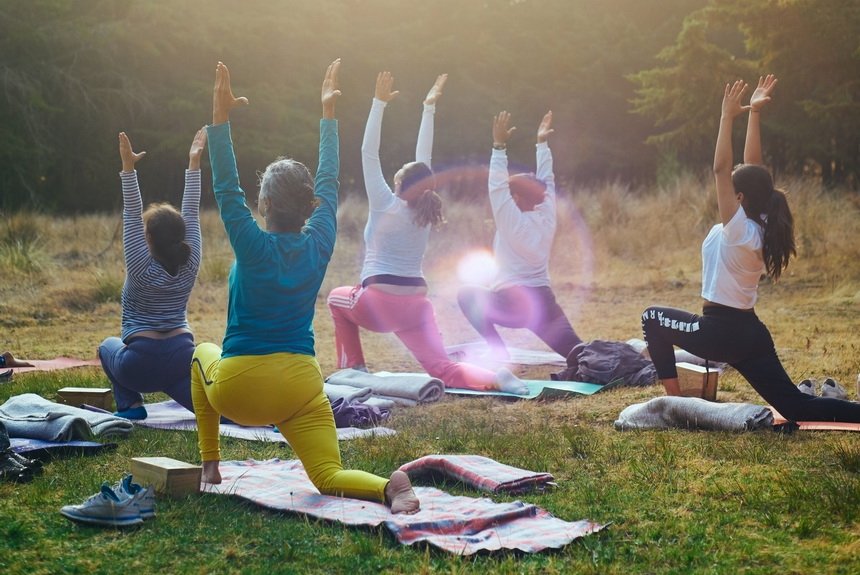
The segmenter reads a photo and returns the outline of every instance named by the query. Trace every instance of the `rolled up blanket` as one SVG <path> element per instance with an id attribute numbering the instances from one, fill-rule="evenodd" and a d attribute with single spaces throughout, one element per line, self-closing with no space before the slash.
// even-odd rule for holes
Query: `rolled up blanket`
<path id="1" fill-rule="evenodd" d="M 660 429 L 676 428 L 740 432 L 773 427 L 773 414 L 767 407 L 758 405 L 741 403 L 715 403 L 700 398 L 668 396 L 653 398 L 647 402 L 631 405 L 623 410 L 614 424 L 618 431 L 633 430 Z"/>
<path id="2" fill-rule="evenodd" d="M 438 379 L 425 374 L 400 374 L 383 372 L 379 374 L 370 374 L 362 371 L 351 369 L 343 369 L 331 375 L 326 379 L 326 383 L 336 385 L 349 386 L 359 388 L 370 388 L 373 392 L 373 396 L 389 399 L 400 405 L 411 405 L 435 402 L 444 397 L 444 384 Z"/>
<path id="3" fill-rule="evenodd" d="M 357 402 L 363 402 L 368 399 L 373 395 L 373 390 L 368 387 L 362 388 L 354 387 L 346 385 L 338 385 L 325 382 L 323 391 L 332 403 L 336 400 L 342 398 L 346 400 L 350 403 Z"/>
<path id="4" fill-rule="evenodd" d="M 405 472 L 413 479 L 426 475 L 441 474 L 448 476 L 481 490 L 493 493 L 520 493 L 535 489 L 541 490 L 555 485 L 553 476 L 548 473 L 531 471 L 507 465 L 486 457 L 475 455 L 448 455 L 440 454 L 425 456 L 403 465 L 398 469 Z"/>
<path id="5" fill-rule="evenodd" d="M 85 440 L 90 439 L 94 436 L 106 437 L 113 436 L 127 436 L 133 428 L 133 423 L 128 420 L 105 413 L 99 413 L 49 401 L 36 394 L 28 393 L 10 397 L 0 408 L 0 420 L 5 424 L 10 437 L 18 437 L 56 441 Z"/>

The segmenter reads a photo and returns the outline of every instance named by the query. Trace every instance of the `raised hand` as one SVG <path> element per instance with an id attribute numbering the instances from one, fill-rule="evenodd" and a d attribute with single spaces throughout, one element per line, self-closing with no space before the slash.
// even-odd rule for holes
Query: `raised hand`
<path id="1" fill-rule="evenodd" d="M 437 77 L 435 83 L 428 92 L 423 103 L 426 105 L 435 105 L 438 100 L 442 95 L 443 89 L 448 77 L 448 74 L 442 74 Z"/>
<path id="2" fill-rule="evenodd" d="M 546 142 L 547 138 L 553 133 L 554 133 L 554 129 L 551 127 L 553 115 L 552 116 L 552 111 L 548 111 L 543 117 L 541 122 L 537 131 L 537 142 L 540 143 Z"/>
<path id="3" fill-rule="evenodd" d="M 335 106 L 337 98 L 342 94 L 339 88 L 339 78 L 338 76 L 341 60 L 338 58 L 329 65 L 325 74 L 321 92 L 321 100 L 323 108 L 323 117 L 327 119 L 334 119 L 335 115 Z"/>
<path id="4" fill-rule="evenodd" d="M 493 124 L 493 144 L 501 146 L 505 145 L 516 127 L 508 127 L 509 125 L 511 114 L 505 111 L 503 111 L 495 116 Z"/>
<path id="5" fill-rule="evenodd" d="M 391 88 L 392 88 L 394 79 L 390 72 L 384 71 L 378 74 L 376 83 L 375 94 L 375 98 L 388 103 L 390 101 L 399 94 L 399 91 L 392 91 Z"/>
<path id="6" fill-rule="evenodd" d="M 135 165 L 139 160 L 145 156 L 146 152 L 135 153 L 132 148 L 130 141 L 125 132 L 119 132 L 119 151 L 122 162 L 122 171 L 126 172 L 130 172 L 135 169 Z"/>
<path id="7" fill-rule="evenodd" d="M 231 87 L 229 70 L 224 63 L 218 62 L 216 69 L 216 77 L 213 95 L 213 125 L 224 123 L 228 121 L 230 110 L 235 107 L 241 105 L 247 105 L 249 100 L 245 97 L 234 98 Z"/>
<path id="8" fill-rule="evenodd" d="M 765 105 L 771 101 L 771 95 L 778 81 L 773 74 L 769 74 L 764 77 L 759 76 L 758 84 L 750 99 L 750 107 L 751 111 L 760 111 Z"/>
<path id="9" fill-rule="evenodd" d="M 743 106 L 741 103 L 742 98 L 748 86 L 743 80 L 738 80 L 731 84 L 726 84 L 724 92 L 724 96 L 722 104 L 722 117 L 733 119 L 744 112 L 750 109 L 750 106 Z"/>
<path id="10" fill-rule="evenodd" d="M 196 132 L 189 151 L 189 163 L 188 170 L 200 170 L 200 159 L 207 141 L 207 134 L 205 129 L 202 128 Z"/>

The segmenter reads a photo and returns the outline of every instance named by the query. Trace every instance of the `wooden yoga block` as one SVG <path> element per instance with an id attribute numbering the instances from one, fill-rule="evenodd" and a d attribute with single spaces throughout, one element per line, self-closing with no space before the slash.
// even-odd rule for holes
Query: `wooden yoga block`
<path id="1" fill-rule="evenodd" d="M 712 401 L 716 400 L 717 385 L 719 372 L 713 368 L 707 369 L 703 366 L 685 362 L 678 362 L 676 365 L 680 390 L 680 395 L 686 397 L 697 397 Z"/>
<path id="2" fill-rule="evenodd" d="M 66 387 L 58 390 L 57 394 L 60 402 L 69 405 L 78 406 L 85 404 L 107 410 L 113 410 L 113 403 L 112 390 L 109 388 L 93 388 L 71 387 Z"/>
<path id="3" fill-rule="evenodd" d="M 180 497 L 199 492 L 202 473 L 202 467 L 165 457 L 137 457 L 131 459 L 131 472 L 135 482 L 145 486 L 150 485 L 159 493 L 175 497 Z"/>

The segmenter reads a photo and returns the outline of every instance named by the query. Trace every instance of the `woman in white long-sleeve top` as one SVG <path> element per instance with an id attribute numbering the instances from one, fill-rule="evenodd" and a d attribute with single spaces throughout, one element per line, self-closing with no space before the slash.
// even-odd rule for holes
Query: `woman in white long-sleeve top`
<path id="1" fill-rule="evenodd" d="M 445 351 L 432 304 L 427 297 L 428 286 L 422 272 L 422 263 L 432 227 L 442 221 L 441 200 L 435 190 L 435 181 L 431 166 L 435 105 L 442 93 L 448 75 L 439 75 L 427 95 L 416 147 L 416 161 L 407 163 L 393 175 L 393 192 L 383 177 L 379 154 L 382 118 L 385 107 L 399 92 L 392 91 L 393 78 L 389 72 L 381 72 L 377 78 L 375 93 L 362 144 L 363 171 L 369 203 L 369 215 L 364 234 L 366 249 L 359 285 L 338 287 L 329 294 L 328 303 L 335 325 L 338 367 L 366 369 L 358 327 L 381 333 L 394 332 L 429 374 L 440 379 L 449 387 L 480 389 L 498 389 L 515 393 L 528 393 L 525 385 L 506 369 L 493 372 L 476 366 L 451 361 Z"/>
<path id="2" fill-rule="evenodd" d="M 510 114 L 504 110 L 495 117 L 493 127 L 493 145 L 488 180 L 489 196 L 497 231 L 492 244 L 500 272 L 492 289 L 476 286 L 463 286 L 457 295 L 460 308 L 471 324 L 488 343 L 493 357 L 503 360 L 509 356 L 495 325 L 511 328 L 528 328 L 552 349 L 564 357 L 581 341 L 557 301 L 550 285 L 549 260 L 556 229 L 557 208 L 552 154 L 547 139 L 553 132 L 551 111 L 544 115 L 538 128 L 536 140 L 536 174 L 508 175 L 507 142 L 514 128 L 509 126 Z"/>

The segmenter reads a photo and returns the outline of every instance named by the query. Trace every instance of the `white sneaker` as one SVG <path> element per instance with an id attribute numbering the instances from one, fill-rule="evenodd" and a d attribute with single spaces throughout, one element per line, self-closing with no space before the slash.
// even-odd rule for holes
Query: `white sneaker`
<path id="1" fill-rule="evenodd" d="M 796 386 L 802 393 L 812 396 L 816 396 L 815 385 L 813 381 L 809 379 L 804 379 L 801 383 Z"/>
<path id="2" fill-rule="evenodd" d="M 128 526 L 137 525 L 143 522 L 137 501 L 133 498 L 120 499 L 114 491 L 108 484 L 104 482 L 99 493 L 95 494 L 79 505 L 69 505 L 61 508 L 59 513 L 72 520 L 90 524 L 108 526 Z"/>
<path id="3" fill-rule="evenodd" d="M 125 474 L 119 483 L 113 485 L 113 490 L 120 499 L 135 498 L 139 508 L 141 518 L 145 520 L 155 517 L 155 490 L 150 486 L 144 487 L 139 484 L 132 482 L 132 474 Z"/>
<path id="4" fill-rule="evenodd" d="M 825 397 L 839 399 L 847 399 L 847 392 L 841 385 L 832 378 L 826 378 L 821 388 L 821 397 Z"/>

